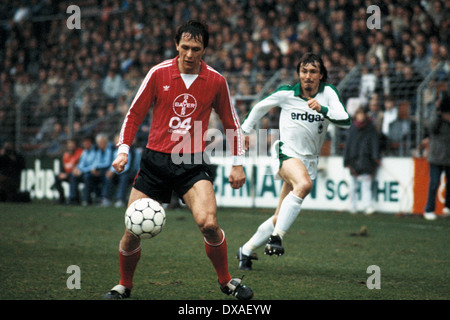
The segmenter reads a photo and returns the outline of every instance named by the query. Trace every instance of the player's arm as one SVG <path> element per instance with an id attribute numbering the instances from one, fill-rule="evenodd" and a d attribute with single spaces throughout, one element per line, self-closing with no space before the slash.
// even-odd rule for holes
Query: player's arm
<path id="1" fill-rule="evenodd" d="M 112 164 L 113 168 L 119 173 L 123 172 L 128 161 L 128 155 L 129 151 L 138 129 L 145 117 L 150 107 L 154 97 L 154 93 L 153 88 L 155 88 L 154 82 L 156 77 L 154 67 L 148 73 L 142 83 L 135 97 L 132 102 L 123 122 L 117 145 L 118 148 L 116 157 Z"/>
<path id="2" fill-rule="evenodd" d="M 245 183 L 246 177 L 243 168 L 244 155 L 245 155 L 243 136 L 241 130 L 238 116 L 234 107 L 231 101 L 228 85 L 223 77 L 221 82 L 218 88 L 218 92 L 214 106 L 215 110 L 219 116 L 226 134 L 226 138 L 231 148 L 233 159 L 232 168 L 228 179 L 232 188 L 239 189 Z"/>
<path id="3" fill-rule="evenodd" d="M 250 141 L 250 135 L 251 131 L 264 115 L 268 113 L 270 109 L 282 105 L 284 97 L 282 93 L 282 88 L 289 88 L 289 86 L 282 86 L 273 92 L 262 100 L 257 103 L 250 109 L 241 125 L 242 131 L 244 134 L 244 149 L 247 150 L 249 149 Z"/>
<path id="4" fill-rule="evenodd" d="M 261 119 L 264 115 L 268 113 L 270 109 L 282 105 L 284 98 L 283 92 L 283 88 L 288 86 L 283 86 L 278 89 L 254 105 L 247 114 L 242 124 L 241 123 L 241 128 L 245 135 L 248 135 L 255 126 Z"/>
<path id="5" fill-rule="evenodd" d="M 343 104 L 335 87 L 329 85 L 325 88 L 328 99 L 328 106 L 320 105 L 315 110 L 321 113 L 334 124 L 339 127 L 347 129 L 351 126 L 352 120 L 350 116 L 347 112 Z M 308 100 L 308 105 L 314 106 L 319 103 L 314 99 Z"/>

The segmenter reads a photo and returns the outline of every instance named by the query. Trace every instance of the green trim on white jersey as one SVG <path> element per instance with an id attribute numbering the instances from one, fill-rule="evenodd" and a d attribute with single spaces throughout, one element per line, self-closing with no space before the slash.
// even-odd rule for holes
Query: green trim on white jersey
<path id="1" fill-rule="evenodd" d="M 313 156 L 318 156 L 327 132 L 328 124 L 332 123 L 337 126 L 344 128 L 349 128 L 351 124 L 351 118 L 345 108 L 335 87 L 329 84 L 321 83 L 318 91 L 312 98 L 316 99 L 321 105 L 321 113 L 308 108 L 307 99 L 301 97 L 301 85 L 298 83 L 294 85 L 283 85 L 278 88 L 253 106 L 245 118 L 241 126 L 243 132 L 247 134 L 254 128 L 257 122 L 273 107 L 281 107 L 279 128 L 280 130 L 280 139 L 287 148 L 296 154 L 286 154 L 287 156 L 296 157 L 296 155 Z"/>

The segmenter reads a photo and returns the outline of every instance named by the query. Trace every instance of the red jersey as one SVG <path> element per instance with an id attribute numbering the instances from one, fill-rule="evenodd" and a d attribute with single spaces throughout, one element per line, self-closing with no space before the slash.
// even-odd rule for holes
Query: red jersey
<path id="1" fill-rule="evenodd" d="M 227 137 L 233 155 L 239 156 L 245 154 L 239 120 L 231 100 L 228 85 L 224 77 L 212 68 L 202 61 L 201 71 L 188 89 L 179 71 L 177 63 L 178 57 L 173 59 L 167 60 L 153 67 L 148 73 L 142 83 L 130 107 L 123 123 L 118 144 L 131 145 L 138 129 L 151 106 L 153 107 L 153 116 L 146 148 L 165 153 L 192 153 L 204 151 L 206 146 L 205 136 L 212 108 L 218 114 L 222 122 L 224 130 L 233 130 L 233 134 Z"/>
<path id="2" fill-rule="evenodd" d="M 72 154 L 68 152 L 64 152 L 62 159 L 63 166 L 64 172 L 68 174 L 72 172 L 72 171 L 77 165 L 81 156 L 83 149 L 81 148 L 77 148 L 74 152 L 73 154 Z"/>

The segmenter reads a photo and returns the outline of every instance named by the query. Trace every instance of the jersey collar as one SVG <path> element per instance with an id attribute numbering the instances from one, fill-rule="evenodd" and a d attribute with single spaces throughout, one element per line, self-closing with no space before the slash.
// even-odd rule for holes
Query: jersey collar
<path id="1" fill-rule="evenodd" d="M 176 56 L 172 61 L 172 79 L 181 78 L 181 76 L 180 72 L 178 68 L 177 61 L 179 57 L 180 56 Z M 201 61 L 201 69 L 197 79 L 199 78 L 202 79 L 206 79 L 207 65 L 202 59 Z"/>
<path id="2" fill-rule="evenodd" d="M 301 87 L 301 83 L 299 82 L 295 84 L 293 88 L 295 93 L 294 95 L 300 97 L 298 98 L 305 99 L 301 97 L 302 92 Z M 319 87 L 317 93 L 310 98 L 314 98 L 317 94 L 322 92 L 323 91 L 325 86 L 324 82 L 321 81 L 319 84 Z"/>

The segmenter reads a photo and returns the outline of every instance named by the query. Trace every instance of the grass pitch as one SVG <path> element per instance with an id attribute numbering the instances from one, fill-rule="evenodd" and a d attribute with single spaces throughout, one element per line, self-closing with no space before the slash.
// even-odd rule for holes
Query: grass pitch
<path id="1" fill-rule="evenodd" d="M 218 216 L 220 224 L 227 236 L 230 272 L 234 278 L 245 274 L 244 282 L 254 290 L 256 300 L 444 300 L 450 299 L 449 262 L 450 219 L 427 221 L 418 217 L 398 217 L 386 214 L 370 216 L 303 210 L 285 238 L 284 245 L 287 253 L 281 257 L 268 257 L 263 254 L 263 247 L 257 252 L 259 260 L 254 262 L 253 271 L 239 271 L 235 254 L 237 250 L 271 214 L 272 210 L 260 209 L 220 208 Z M 118 246 L 124 227 L 124 209 L 89 207 L 63 206 L 38 201 L 28 204 L 0 203 L 0 299 L 5 300 L 98 300 L 119 281 Z M 135 275 L 132 300 L 235 300 L 220 292 L 214 270 L 205 254 L 203 240 L 189 212 L 185 209 L 167 210 L 167 220 L 163 232 L 153 239 L 142 240 L 142 256 Z M 81 273 L 81 289 L 68 289 L 67 282 L 72 273 L 66 270 L 72 265 L 79 266 Z M 372 274 L 367 272 L 367 267 L 377 265 L 380 271 L 380 289 L 368 289 L 367 283 Z M 359 233 L 364 225 L 367 232 Z"/>

